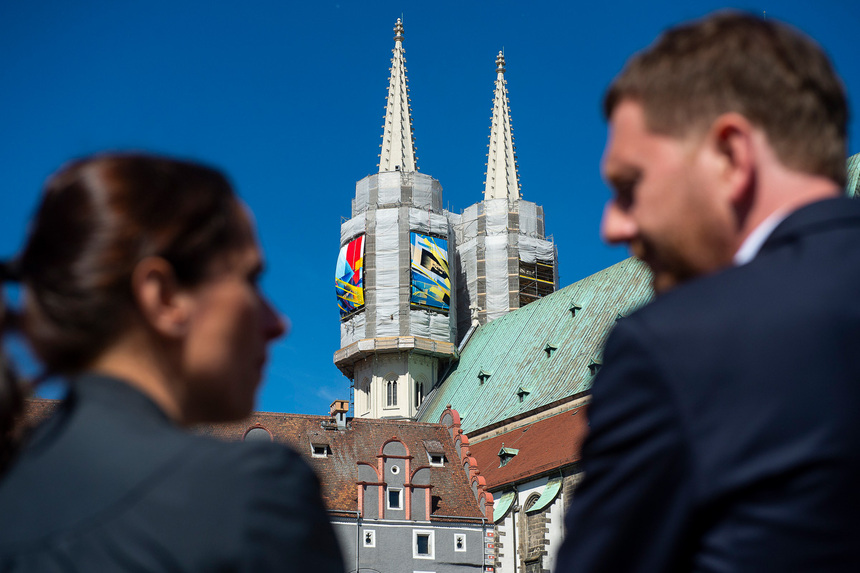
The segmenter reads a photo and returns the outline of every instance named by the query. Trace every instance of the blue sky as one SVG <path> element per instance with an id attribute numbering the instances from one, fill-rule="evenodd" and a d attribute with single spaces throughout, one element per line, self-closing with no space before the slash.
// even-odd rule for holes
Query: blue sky
<path id="1" fill-rule="evenodd" d="M 523 197 L 545 206 L 547 230 L 558 246 L 562 287 L 626 257 L 625 250 L 601 245 L 597 229 L 608 190 L 599 178 L 599 162 L 606 135 L 598 107 L 603 90 L 631 53 L 648 45 L 663 28 L 727 5 L 704 0 L 572 2 L 512 1 L 361 2 L 215 1 L 5 1 L 0 4 L 0 207 L 0 258 L 17 253 L 44 179 L 67 159 L 109 149 L 149 150 L 200 160 L 223 168 L 256 215 L 269 268 L 262 286 L 292 323 L 291 336 L 276 343 L 258 406 L 260 410 L 323 414 L 333 399 L 349 397 L 349 382 L 331 363 L 339 342 L 339 318 L 332 284 L 342 218 L 349 217 L 355 182 L 376 170 L 395 20 L 402 15 L 419 169 L 442 182 L 445 205 L 458 212 L 482 198 L 496 55 L 503 48 Z M 790 0 L 732 5 L 792 23 L 814 36 L 828 50 L 845 82 L 854 110 L 860 110 L 860 70 L 856 32 L 860 27 L 860 3 L 853 0 Z M 850 153 L 858 153 L 858 119 L 852 119 Z"/>

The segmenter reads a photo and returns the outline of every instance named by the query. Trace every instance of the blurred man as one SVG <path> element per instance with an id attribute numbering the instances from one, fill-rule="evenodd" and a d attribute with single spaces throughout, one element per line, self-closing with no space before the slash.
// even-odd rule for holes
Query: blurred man
<path id="1" fill-rule="evenodd" d="M 604 350 L 604 367 L 593 386 L 589 436 L 583 448 L 584 481 L 573 497 L 557 571 L 609 571 L 809 572 L 860 571 L 860 202 L 840 197 L 845 180 L 847 108 L 843 89 L 826 56 L 809 38 L 777 22 L 726 12 L 666 32 L 652 47 L 633 57 L 608 90 L 604 109 L 611 128 L 602 170 L 614 193 L 605 210 L 602 232 L 609 243 L 625 243 L 652 268 L 656 301 L 618 323 Z"/>

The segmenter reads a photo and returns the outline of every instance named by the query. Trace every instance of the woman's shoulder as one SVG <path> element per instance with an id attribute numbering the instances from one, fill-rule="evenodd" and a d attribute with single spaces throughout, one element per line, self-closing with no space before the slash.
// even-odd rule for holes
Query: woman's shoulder
<path id="1" fill-rule="evenodd" d="M 186 437 L 189 447 L 189 454 L 184 461 L 190 471 L 220 480 L 228 487 L 243 486 L 243 490 L 250 486 L 283 485 L 289 483 L 299 484 L 307 482 L 318 488 L 318 483 L 315 475 L 307 463 L 295 450 L 283 444 L 264 442 L 230 442 L 206 436 L 190 434 Z"/>

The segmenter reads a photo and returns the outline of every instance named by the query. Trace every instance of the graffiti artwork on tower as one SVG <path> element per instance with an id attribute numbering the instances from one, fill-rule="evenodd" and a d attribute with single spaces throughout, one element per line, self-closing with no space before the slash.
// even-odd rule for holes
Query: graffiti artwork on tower
<path id="1" fill-rule="evenodd" d="M 364 236 L 362 235 L 342 246 L 338 257 L 336 269 L 336 292 L 341 318 L 345 318 L 364 306 L 363 287 Z"/>
<path id="2" fill-rule="evenodd" d="M 447 240 L 411 232 L 411 304 L 418 306 L 447 311 L 450 305 L 450 294 L 451 290 L 447 252 Z"/>

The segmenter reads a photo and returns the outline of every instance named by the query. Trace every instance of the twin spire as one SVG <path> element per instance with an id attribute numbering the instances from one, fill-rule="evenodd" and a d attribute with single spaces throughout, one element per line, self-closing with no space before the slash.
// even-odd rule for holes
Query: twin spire
<path id="1" fill-rule="evenodd" d="M 392 171 L 413 172 L 418 170 L 416 161 L 409 94 L 403 45 L 404 32 L 402 21 L 398 17 L 394 30 L 395 45 L 391 62 L 389 86 L 379 165 L 379 172 Z M 499 52 L 496 61 L 497 78 L 495 84 L 494 102 L 490 138 L 487 157 L 487 168 L 484 199 L 507 198 L 512 202 L 520 198 L 520 189 L 505 78 L 505 61 L 503 53 Z"/>
<path id="2" fill-rule="evenodd" d="M 417 170 L 412 128 L 411 110 L 406 72 L 404 50 L 402 45 L 403 39 L 403 27 L 401 21 L 398 17 L 394 30 L 395 45 L 391 62 L 390 76 L 385 119 L 379 166 L 379 172 L 396 171 L 413 172 Z"/>
<path id="3" fill-rule="evenodd" d="M 512 202 L 521 198 L 515 149 L 513 138 L 505 77 L 505 59 L 501 50 L 496 59 L 496 67 L 497 77 L 495 84 L 494 100 L 490 138 L 488 149 L 484 200 L 506 198 Z"/>

